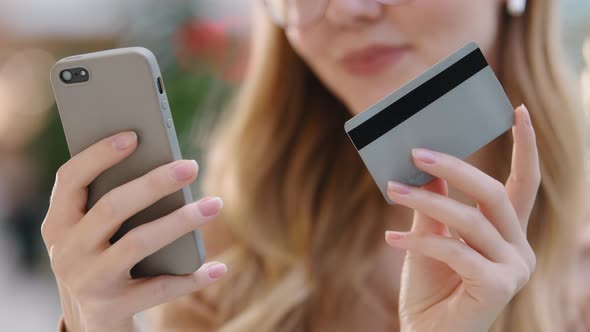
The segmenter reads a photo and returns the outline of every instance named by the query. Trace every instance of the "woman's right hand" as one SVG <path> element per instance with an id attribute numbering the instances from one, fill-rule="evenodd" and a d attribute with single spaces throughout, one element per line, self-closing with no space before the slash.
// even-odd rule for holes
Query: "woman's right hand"
<path id="1" fill-rule="evenodd" d="M 90 210 L 86 211 L 87 197 L 87 186 L 101 173 L 129 156 L 137 147 L 137 135 L 132 132 L 124 132 L 100 141 L 73 157 L 59 169 L 51 197 L 49 210 L 43 222 L 41 230 L 58 286 L 64 318 L 68 331 L 133 331 L 138 329 L 133 317 L 136 313 L 208 286 L 227 272 L 225 264 L 214 262 L 205 264 L 194 273 L 180 276 L 162 276 L 132 280 L 129 270 L 139 261 L 180 237 L 213 219 L 223 205 L 219 198 L 208 198 L 189 204 L 166 216 L 133 229 L 111 246 L 109 240 L 125 220 L 164 197 L 185 187 L 196 179 L 198 167 L 195 161 L 181 160 L 159 167 L 139 178 L 112 190 L 101 198 Z"/>

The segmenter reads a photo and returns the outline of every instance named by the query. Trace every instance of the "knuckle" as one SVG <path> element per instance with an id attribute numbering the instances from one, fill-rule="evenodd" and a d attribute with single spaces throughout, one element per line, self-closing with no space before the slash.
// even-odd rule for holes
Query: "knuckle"
<path id="1" fill-rule="evenodd" d="M 505 296 L 509 298 L 513 297 L 517 293 L 529 282 L 531 275 L 531 271 L 527 263 L 524 259 L 519 258 L 508 267 L 509 271 L 505 273 L 505 277 L 500 280 L 499 288 L 498 290 Z"/>
<path id="2" fill-rule="evenodd" d="M 536 255 L 530 246 L 527 246 L 525 254 L 525 260 L 529 269 L 530 273 L 533 273 L 536 269 L 537 260 Z"/>
<path id="3" fill-rule="evenodd" d="M 108 219 L 116 218 L 117 214 L 117 203 L 115 199 L 112 191 L 102 196 L 92 209 L 96 213 L 103 218 Z"/>
<path id="4" fill-rule="evenodd" d="M 172 178 L 165 169 L 161 168 L 160 169 L 152 171 L 148 173 L 144 176 L 144 182 L 148 189 L 155 190 L 168 187 L 172 182 L 173 184 Z"/>
<path id="5" fill-rule="evenodd" d="M 537 263 L 537 259 L 535 254 L 534 253 L 530 256 L 529 261 L 529 266 L 531 274 L 535 272 L 536 271 Z"/>
<path id="6" fill-rule="evenodd" d="M 136 257 L 145 253 L 148 249 L 148 240 L 144 234 L 136 229 L 130 231 L 120 240 L 121 244 L 121 249 L 127 256 Z"/>
<path id="7" fill-rule="evenodd" d="M 51 233 L 48 218 L 46 218 L 46 220 L 45 218 L 41 224 L 40 229 L 40 230 L 42 238 L 45 244 L 49 244 L 51 240 Z"/>
<path id="8" fill-rule="evenodd" d="M 483 213 L 477 208 L 471 208 L 469 213 L 467 213 L 469 219 L 467 223 L 467 226 L 475 231 L 475 232 L 480 234 L 489 232 L 489 222 Z"/>
<path id="9" fill-rule="evenodd" d="M 457 167 L 461 167 L 464 166 L 464 161 L 452 155 L 448 154 L 439 154 L 439 157 L 449 163 L 449 166 Z"/>
<path id="10" fill-rule="evenodd" d="M 494 290 L 503 300 L 510 299 L 516 294 L 519 288 L 518 282 L 515 278 L 505 277 L 500 278 L 496 279 Z M 512 274 L 507 274 L 510 275 Z"/>
<path id="11" fill-rule="evenodd" d="M 170 291 L 170 284 L 167 279 L 163 278 L 161 278 L 156 280 L 155 286 L 153 290 L 153 296 L 157 299 L 165 299 Z"/>
<path id="12" fill-rule="evenodd" d="M 468 215 L 469 221 L 470 224 L 481 225 L 483 221 L 488 220 L 478 208 L 471 207 L 468 211 L 470 211 L 466 214 Z"/>
<path id="13" fill-rule="evenodd" d="M 491 197 L 494 202 L 499 204 L 504 202 L 507 198 L 507 193 L 505 187 L 502 183 L 497 180 L 494 179 L 491 183 L 490 188 L 490 193 Z"/>
<path id="14" fill-rule="evenodd" d="M 55 187 L 60 187 L 68 180 L 70 172 L 70 163 L 66 162 L 59 167 L 56 173 L 55 182 Z"/>
<path id="15" fill-rule="evenodd" d="M 446 155 L 446 158 L 443 157 L 443 159 L 446 159 L 448 163 L 448 166 L 452 168 L 463 169 L 467 168 L 466 167 L 465 162 L 460 159 L 454 156 L 450 155 Z"/>
<path id="16" fill-rule="evenodd" d="M 456 257 L 466 257 L 468 253 L 469 249 L 469 247 L 462 242 L 460 241 L 453 241 L 453 245 L 448 246 L 449 250 L 449 255 Z"/>
<path id="17" fill-rule="evenodd" d="M 528 266 L 527 262 L 522 261 L 519 265 L 519 267 L 515 270 L 517 271 L 516 280 L 516 291 L 518 291 L 522 288 L 529 282 L 531 275 L 531 271 Z"/>
<path id="18" fill-rule="evenodd" d="M 538 188 L 541 182 L 541 178 L 542 178 L 541 174 L 540 167 L 538 164 L 532 171 L 531 175 L 532 179 L 534 185 Z"/>
<path id="19" fill-rule="evenodd" d="M 453 245 L 448 248 L 448 252 L 449 256 L 457 257 L 461 257 L 463 252 L 461 245 Z"/>
<path id="20" fill-rule="evenodd" d="M 56 182 L 53 187 L 51 191 L 49 199 L 49 204 L 51 210 L 52 205 L 54 204 L 57 191 L 57 190 L 61 187 L 57 185 L 57 180 L 58 176 L 56 174 L 56 178 L 55 182 Z"/>
<path id="21" fill-rule="evenodd" d="M 169 230 L 180 237 L 180 234 L 184 234 L 192 229 L 192 225 L 194 224 L 194 219 L 189 218 L 189 215 L 184 207 L 166 217 L 168 220 L 165 222 L 169 225 L 168 228 Z"/>
<path id="22" fill-rule="evenodd" d="M 194 207 L 187 205 L 182 208 L 177 211 L 177 216 L 171 215 L 173 219 L 177 219 L 178 222 L 174 224 L 176 224 L 184 231 L 190 231 L 200 223 L 200 219 L 194 211 Z"/>
<path id="23" fill-rule="evenodd" d="M 50 265 L 52 270 L 56 276 L 63 277 L 66 275 L 68 266 L 71 266 L 71 264 L 68 264 L 67 253 L 61 246 L 57 245 L 53 245 L 50 249 Z"/>
<path id="24" fill-rule="evenodd" d="M 186 221 L 190 221 L 195 218 L 195 214 L 192 213 L 191 209 L 191 205 L 185 205 L 185 206 L 175 211 L 177 212 L 170 215 L 173 218 L 180 220 Z"/>

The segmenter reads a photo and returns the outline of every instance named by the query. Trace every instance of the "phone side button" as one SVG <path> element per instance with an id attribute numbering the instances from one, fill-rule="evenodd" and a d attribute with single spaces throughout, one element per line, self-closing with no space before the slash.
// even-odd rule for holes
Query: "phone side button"
<path id="1" fill-rule="evenodd" d="M 169 108 L 169 105 L 166 99 L 162 100 L 161 104 L 163 109 L 166 110 Z"/>
<path id="2" fill-rule="evenodd" d="M 167 128 L 171 129 L 173 126 L 173 122 L 171 118 L 168 118 L 166 122 L 166 124 Z"/>

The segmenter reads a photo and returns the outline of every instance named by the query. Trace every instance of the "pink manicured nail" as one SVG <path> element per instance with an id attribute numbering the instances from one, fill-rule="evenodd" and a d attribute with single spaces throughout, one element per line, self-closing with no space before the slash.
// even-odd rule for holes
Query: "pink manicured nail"
<path id="1" fill-rule="evenodd" d="M 409 194 L 412 190 L 407 186 L 397 182 L 392 181 L 388 181 L 388 191 L 398 194 L 403 195 Z"/>
<path id="2" fill-rule="evenodd" d="M 197 162 L 193 160 L 191 161 L 181 161 L 177 163 L 172 167 L 172 171 L 174 178 L 178 181 L 183 181 L 188 179 L 192 177 L 196 172 L 198 168 Z"/>
<path id="3" fill-rule="evenodd" d="M 206 198 L 197 202 L 198 210 L 199 208 L 199 213 L 204 217 L 208 217 L 217 214 L 222 207 L 223 205 L 221 198 L 217 197 L 212 197 L 210 198 Z"/>
<path id="4" fill-rule="evenodd" d="M 209 277 L 213 279 L 217 279 L 221 277 L 227 272 L 227 268 L 225 264 L 219 263 L 215 263 L 207 268 L 207 272 Z"/>
<path id="5" fill-rule="evenodd" d="M 530 127 L 532 127 L 532 123 L 531 121 L 530 114 L 527 107 L 523 104 L 521 104 L 521 106 L 524 110 L 525 112 L 524 116 L 525 124 Z"/>
<path id="6" fill-rule="evenodd" d="M 121 150 L 125 150 L 129 148 L 134 144 L 137 139 L 137 134 L 134 132 L 125 132 L 118 135 L 114 138 L 114 145 L 116 149 Z"/>
<path id="7" fill-rule="evenodd" d="M 406 237 L 406 233 L 400 232 L 388 231 L 387 230 L 385 234 L 386 240 L 397 241 L 395 240 L 400 240 Z"/>
<path id="8" fill-rule="evenodd" d="M 438 158 L 438 155 L 434 152 L 429 150 L 423 149 L 412 149 L 412 155 L 418 160 L 425 163 L 430 164 L 434 164 Z"/>

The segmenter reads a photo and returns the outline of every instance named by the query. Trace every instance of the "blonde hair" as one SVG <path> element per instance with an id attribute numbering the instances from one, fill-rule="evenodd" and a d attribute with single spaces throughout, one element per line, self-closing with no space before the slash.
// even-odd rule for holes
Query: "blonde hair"
<path id="1" fill-rule="evenodd" d="M 219 223 L 229 244 L 218 259 L 227 263 L 232 272 L 216 286 L 195 294 L 201 302 L 213 306 L 213 328 L 222 332 L 243 331 L 339 331 L 338 324 L 360 299 L 389 319 L 392 326 L 397 325 L 397 317 L 386 310 L 383 301 L 365 282 L 368 273 L 374 266 L 374 258 L 383 239 L 385 202 L 343 131 L 343 124 L 350 116 L 349 111 L 322 84 L 291 48 L 282 30 L 258 14 L 251 67 L 232 113 L 228 114 L 215 134 L 204 176 L 204 192 L 222 196 L 226 204 Z M 541 163 L 542 181 L 529 228 L 529 239 L 538 257 L 538 267 L 530 282 L 509 304 L 493 326 L 499 331 L 539 332 L 564 330 L 567 304 L 567 277 L 579 212 L 579 199 L 585 154 L 580 107 L 568 93 L 574 86 L 564 74 L 557 28 L 556 2 L 548 0 L 530 1 L 524 17 L 514 18 L 504 14 L 500 39 L 500 78 L 513 104 L 525 103 L 529 108 L 536 131 Z M 510 131 L 502 137 L 503 151 L 497 158 L 502 168 L 502 182 L 508 176 L 512 143 Z M 182 304 L 172 302 L 161 309 L 170 313 L 182 310 Z"/>

